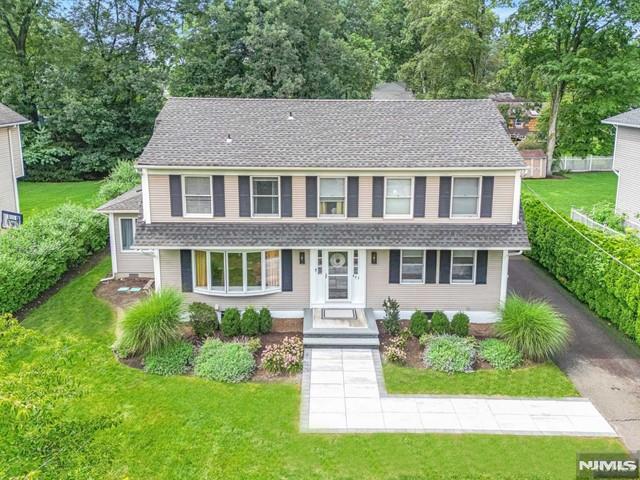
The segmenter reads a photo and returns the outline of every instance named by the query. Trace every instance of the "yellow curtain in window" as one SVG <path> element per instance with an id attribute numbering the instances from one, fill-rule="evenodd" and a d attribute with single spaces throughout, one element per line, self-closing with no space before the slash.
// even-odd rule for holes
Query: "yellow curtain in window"
<path id="1" fill-rule="evenodd" d="M 206 252 L 202 251 L 195 251 L 196 287 L 207 287 L 207 269 Z"/>

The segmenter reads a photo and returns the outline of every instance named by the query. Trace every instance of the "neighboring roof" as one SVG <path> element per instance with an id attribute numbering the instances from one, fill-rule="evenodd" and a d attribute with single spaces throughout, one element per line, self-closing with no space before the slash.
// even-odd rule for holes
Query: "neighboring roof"
<path id="1" fill-rule="evenodd" d="M 376 86 L 372 92 L 371 100 L 415 100 L 415 97 L 411 91 L 407 89 L 406 85 L 402 82 L 390 82 L 388 83 L 383 83 Z"/>
<path id="2" fill-rule="evenodd" d="M 136 164 L 141 166 L 260 168 L 325 168 L 329 169 L 352 168 L 368 169 L 388 168 L 524 168 L 524 164 L 503 126 L 504 120 L 491 100 L 422 100 L 400 101 L 180 98 L 169 98 L 157 119 L 154 134 Z"/>
<path id="3" fill-rule="evenodd" d="M 607 124 L 640 128 L 640 108 L 631 110 L 603 120 L 603 123 Z"/>
<path id="4" fill-rule="evenodd" d="M 546 158 L 546 154 L 543 150 L 539 149 L 534 149 L 530 150 L 521 150 L 520 152 L 523 158 L 533 159 L 538 158 Z"/>
<path id="5" fill-rule="evenodd" d="M 139 223 L 136 229 L 135 248 L 163 247 L 174 248 L 260 247 L 305 248 L 338 246 L 342 247 L 393 248 L 417 247 L 422 248 L 490 248 L 529 249 L 529 243 L 524 224 L 470 224 L 386 223 L 275 223 L 253 222 L 217 223 Z"/>
<path id="6" fill-rule="evenodd" d="M 129 213 L 138 212 L 142 203 L 142 189 L 140 185 L 128 191 L 109 201 L 97 208 L 97 211 L 104 213 L 118 213 L 116 212 Z"/>
<path id="7" fill-rule="evenodd" d="M 528 101 L 521 97 L 517 97 L 511 92 L 500 92 L 493 94 L 489 95 L 490 99 L 497 103 L 522 103 Z"/>
<path id="8" fill-rule="evenodd" d="M 25 124 L 30 122 L 26 118 L 10 109 L 10 108 L 1 103 L 0 104 L 0 126 L 4 126 Z"/>

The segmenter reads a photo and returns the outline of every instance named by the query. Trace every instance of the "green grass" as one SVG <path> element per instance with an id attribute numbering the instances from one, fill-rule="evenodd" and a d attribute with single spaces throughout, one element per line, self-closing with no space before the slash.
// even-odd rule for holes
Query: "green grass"
<path id="1" fill-rule="evenodd" d="M 146 374 L 119 364 L 108 347 L 113 340 L 114 318 L 110 308 L 91 294 L 97 281 L 110 270 L 107 258 L 91 271 L 70 283 L 24 321 L 26 326 L 47 333 L 41 343 L 27 354 L 24 347 L 8 357 L 9 367 L 14 372 L 21 371 L 22 362 L 49 362 L 54 348 L 63 337 L 71 358 L 68 365 L 69 375 L 75 378 L 82 396 L 64 402 L 60 415 L 72 420 L 104 415 L 118 415 L 118 424 L 100 432 L 91 444 L 93 477 L 108 479 L 302 479 L 407 479 L 420 478 L 563 479 L 575 477 L 575 452 L 594 451 L 624 451 L 616 439 L 482 435 L 353 434 L 349 435 L 303 434 L 298 430 L 300 394 L 298 385 L 254 383 L 227 385 L 192 377 L 163 377 Z M 55 470 L 56 462 L 49 462 L 51 469 L 44 478 L 69 478 L 73 472 Z M 11 470 L 13 458 L 4 458 L 0 448 L 0 464 L 15 476 L 26 472 Z M 3 424 L 0 408 L 0 430 Z"/>
<path id="2" fill-rule="evenodd" d="M 418 394 L 418 393 L 447 394 L 501 395 L 510 396 L 533 397 L 559 397 L 578 396 L 578 393 L 569 379 L 552 362 L 533 366 L 504 371 L 496 370 L 481 370 L 470 373 L 459 373 L 449 374 L 428 369 L 420 369 L 389 364 L 385 364 L 383 368 L 386 386 L 389 393 Z"/>
<path id="3" fill-rule="evenodd" d="M 38 182 L 30 182 L 20 181 L 18 184 L 21 210 L 26 220 L 35 214 L 47 209 L 69 202 L 85 206 L 93 206 L 94 197 L 98 190 L 101 182 L 97 181 L 71 182 L 52 183 Z"/>
<path id="4" fill-rule="evenodd" d="M 608 201 L 615 203 L 617 184 L 617 176 L 612 172 L 592 172 L 590 173 L 577 173 L 567 174 L 565 179 L 529 179 L 524 181 L 524 190 L 531 189 L 553 208 L 570 216 L 571 207 L 589 209 L 595 204 L 602 201 Z"/>

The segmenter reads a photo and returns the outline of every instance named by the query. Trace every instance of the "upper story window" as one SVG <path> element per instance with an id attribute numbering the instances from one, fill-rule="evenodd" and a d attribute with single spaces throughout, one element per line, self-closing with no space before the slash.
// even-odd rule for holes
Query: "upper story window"
<path id="1" fill-rule="evenodd" d="M 451 283 L 474 283 L 475 279 L 475 251 L 469 250 L 453 250 L 451 257 Z"/>
<path id="2" fill-rule="evenodd" d="M 454 177 L 453 182 L 451 206 L 451 216 L 454 217 L 458 216 L 463 217 L 473 217 L 478 216 L 479 212 L 480 186 L 480 178 L 476 177 Z"/>
<path id="3" fill-rule="evenodd" d="M 339 216 L 343 217 L 345 214 L 345 202 L 346 178 L 321 178 L 319 180 L 319 212 L 320 216 Z"/>
<path id="4" fill-rule="evenodd" d="M 252 177 L 252 207 L 254 216 L 279 216 L 279 177 Z"/>
<path id="5" fill-rule="evenodd" d="M 128 251 L 132 251 L 131 247 L 134 241 L 135 227 L 135 220 L 132 218 L 120 218 L 120 231 L 121 247 L 121 251 L 125 252 Z"/>
<path id="6" fill-rule="evenodd" d="M 385 216 L 398 217 L 410 217 L 412 213 L 412 178 L 385 178 Z"/>
<path id="7" fill-rule="evenodd" d="M 401 283 L 424 283 L 424 250 L 402 250 L 401 255 Z"/>
<path id="8" fill-rule="evenodd" d="M 212 180 L 210 176 L 183 176 L 184 186 L 184 211 L 186 216 L 208 216 L 212 215 Z"/>
<path id="9" fill-rule="evenodd" d="M 195 250 L 194 255 L 194 284 L 197 290 L 205 290 L 220 294 L 241 295 L 249 295 L 259 293 L 268 293 L 280 290 L 281 267 L 279 250 L 239 252 L 225 251 L 209 251 Z"/>

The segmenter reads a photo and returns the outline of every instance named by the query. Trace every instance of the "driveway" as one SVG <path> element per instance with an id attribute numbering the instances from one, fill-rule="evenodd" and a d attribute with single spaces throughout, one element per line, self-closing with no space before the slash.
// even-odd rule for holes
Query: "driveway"
<path id="1" fill-rule="evenodd" d="M 573 336 L 566 352 L 556 358 L 556 362 L 572 381 L 582 396 L 589 398 L 621 436 L 627 448 L 633 451 L 640 451 L 640 350 L 635 344 L 607 325 L 555 281 L 549 274 L 526 257 L 519 256 L 510 258 L 509 275 L 509 286 L 510 290 L 524 297 L 544 298 L 554 305 L 557 310 L 564 314 L 573 330 Z"/>

